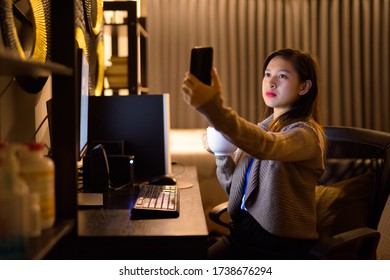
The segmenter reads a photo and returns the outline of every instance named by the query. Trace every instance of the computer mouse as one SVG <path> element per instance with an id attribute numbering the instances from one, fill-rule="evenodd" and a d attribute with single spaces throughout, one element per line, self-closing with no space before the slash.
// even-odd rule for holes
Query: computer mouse
<path id="1" fill-rule="evenodd" d="M 164 175 L 156 177 L 155 177 L 149 180 L 149 184 L 156 185 L 176 185 L 176 179 L 168 175 Z"/>

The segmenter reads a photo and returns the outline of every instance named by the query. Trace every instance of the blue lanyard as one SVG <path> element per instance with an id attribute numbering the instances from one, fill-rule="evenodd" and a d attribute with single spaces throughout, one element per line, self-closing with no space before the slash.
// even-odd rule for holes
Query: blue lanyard
<path id="1" fill-rule="evenodd" d="M 248 184 L 249 179 L 252 165 L 254 160 L 255 159 L 251 158 L 246 172 L 245 182 L 244 189 L 244 193 L 242 198 L 241 209 L 243 210 L 247 210 L 245 206 L 246 195 Z"/>

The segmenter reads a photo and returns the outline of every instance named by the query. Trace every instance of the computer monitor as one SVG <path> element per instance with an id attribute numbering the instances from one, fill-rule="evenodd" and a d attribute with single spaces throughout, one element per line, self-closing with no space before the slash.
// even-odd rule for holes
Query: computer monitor
<path id="1" fill-rule="evenodd" d="M 77 118 L 76 119 L 77 125 L 76 138 L 76 146 L 78 154 L 78 160 L 81 160 L 85 154 L 87 150 L 88 144 L 88 139 L 89 97 L 89 64 L 84 53 L 82 49 L 77 49 L 77 58 L 76 65 L 74 73 L 75 73 L 76 102 L 77 102 L 76 108 L 76 112 Z M 53 118 L 52 114 L 53 100 L 49 99 L 46 103 L 48 118 L 49 132 L 50 140 L 51 144 L 53 140 L 52 118 Z"/>
<path id="2" fill-rule="evenodd" d="M 76 88 L 80 91 L 77 93 L 79 97 L 78 124 L 78 137 L 77 141 L 79 156 L 79 161 L 84 156 L 88 146 L 88 137 L 89 99 L 89 64 L 84 53 L 80 48 L 77 52 L 78 57 L 77 61 L 76 84 Z"/>
<path id="3" fill-rule="evenodd" d="M 134 155 L 134 176 L 136 180 L 146 180 L 159 176 L 171 174 L 171 161 L 169 147 L 170 115 L 169 106 L 169 94 L 146 94 L 144 95 L 112 96 L 90 96 L 89 103 L 89 142 L 91 146 L 101 143 L 107 147 L 108 155 L 112 148 L 107 146 L 118 146 L 123 142 L 123 155 Z M 114 149 L 117 151 L 121 149 Z"/>

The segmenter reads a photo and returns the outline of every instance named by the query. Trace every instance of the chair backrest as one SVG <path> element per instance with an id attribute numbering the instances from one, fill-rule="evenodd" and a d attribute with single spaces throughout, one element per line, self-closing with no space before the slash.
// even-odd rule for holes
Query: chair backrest
<path id="1" fill-rule="evenodd" d="M 378 232 L 379 230 L 381 236 L 379 242 L 377 250 L 377 258 L 379 259 L 386 260 L 390 260 L 390 197 L 389 197 L 386 204 L 381 216 L 381 218 L 378 225 Z"/>
<path id="2" fill-rule="evenodd" d="M 326 167 L 326 172 L 318 184 L 332 184 L 336 182 L 354 177 L 358 175 L 371 172 L 375 174 L 375 181 L 369 206 L 369 210 L 367 224 L 369 228 L 377 229 L 381 214 L 383 210 L 390 192 L 390 133 L 367 129 L 351 127 L 325 127 L 325 131 L 328 143 Z"/>

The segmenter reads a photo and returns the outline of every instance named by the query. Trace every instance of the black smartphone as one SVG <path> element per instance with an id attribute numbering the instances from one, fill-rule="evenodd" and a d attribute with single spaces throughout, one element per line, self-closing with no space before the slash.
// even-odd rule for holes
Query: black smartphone
<path id="1" fill-rule="evenodd" d="M 213 63 L 213 48 L 211 47 L 202 47 L 198 46 L 200 47 L 194 47 L 191 52 L 191 54 L 190 73 L 197 77 L 199 80 L 208 85 L 211 85 L 212 78 L 211 77 L 211 71 Z"/>

